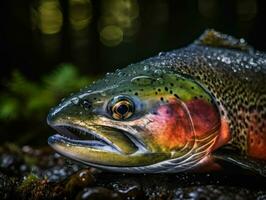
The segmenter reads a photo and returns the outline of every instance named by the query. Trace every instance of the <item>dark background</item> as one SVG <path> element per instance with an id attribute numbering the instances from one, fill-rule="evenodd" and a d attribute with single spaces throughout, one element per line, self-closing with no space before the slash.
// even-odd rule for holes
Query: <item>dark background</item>
<path id="1" fill-rule="evenodd" d="M 1 22 L 0 32 L 1 36 L 0 44 L 1 58 L 1 77 L 7 77 L 14 68 L 18 68 L 30 78 L 37 79 L 42 73 L 46 73 L 53 69 L 56 65 L 62 62 L 72 62 L 83 72 L 89 74 L 101 74 L 114 69 L 153 55 L 159 52 L 173 49 L 186 45 L 194 40 L 207 28 L 214 28 L 220 31 L 239 37 L 243 37 L 256 48 L 262 50 L 266 49 L 265 32 L 266 11 L 263 1 L 249 0 L 154 0 L 135 1 L 131 0 L 96 0 L 92 1 L 86 0 L 64 0 L 60 1 L 54 0 L 33 1 L 27 0 L 5 0 L 0 4 Z M 110 47 L 100 41 L 100 33 L 104 25 L 100 27 L 104 15 L 112 10 L 121 13 L 119 17 L 127 23 L 127 18 L 131 18 L 131 28 L 135 33 L 129 36 L 125 34 L 125 38 L 119 43 Z M 89 22 L 83 27 L 74 29 L 71 23 L 71 17 L 77 19 L 75 23 L 90 17 Z M 40 28 L 42 21 L 49 26 L 61 26 L 49 34 Z M 61 23 L 56 25 L 57 11 L 62 15 Z M 123 22 L 119 23 L 115 19 L 106 25 L 112 24 L 123 27 Z M 44 7 L 47 2 L 52 4 L 45 9 L 40 13 L 40 8 Z M 135 11 L 135 16 L 129 16 Z M 45 22 L 45 18 L 51 18 Z"/>
<path id="2" fill-rule="evenodd" d="M 81 74 L 90 77 L 99 76 L 107 72 L 154 55 L 161 51 L 167 51 L 187 45 L 197 38 L 206 28 L 213 28 L 225 33 L 244 38 L 258 50 L 266 50 L 265 34 L 266 8 L 263 0 L 164 0 L 63 0 L 5 0 L 0 2 L 0 63 L 1 95 L 10 96 L 8 87 L 14 70 L 18 70 L 27 80 L 38 83 L 43 75 L 51 73 L 60 63 L 72 63 Z M 42 144 L 46 143 L 46 136 L 52 133 L 45 123 L 45 117 L 49 109 L 43 109 L 43 116 L 34 121 L 34 113 L 30 116 L 17 118 L 10 120 L 1 119 L 0 134 L 3 142 L 8 141 L 16 141 L 17 137 L 24 137 L 26 132 L 33 133 L 36 126 L 43 127 L 37 130 L 42 136 Z M 22 145 L 34 140 L 32 139 L 23 140 Z"/>

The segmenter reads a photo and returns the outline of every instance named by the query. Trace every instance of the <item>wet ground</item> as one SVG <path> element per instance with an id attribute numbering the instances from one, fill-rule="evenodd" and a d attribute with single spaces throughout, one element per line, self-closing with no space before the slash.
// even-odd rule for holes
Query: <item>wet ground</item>
<path id="1" fill-rule="evenodd" d="M 124 199 L 128 200 L 133 199 L 149 200 L 164 199 L 188 199 L 205 200 L 214 199 L 223 200 L 232 199 L 236 200 L 249 199 L 254 199 L 261 200 L 266 199 L 266 179 L 262 177 L 247 173 L 236 168 L 226 167 L 228 168 L 225 172 L 204 173 L 154 174 L 156 175 L 142 174 L 124 174 L 103 172 L 99 170 L 74 163 L 60 156 L 48 147 L 38 149 L 34 149 L 28 146 L 20 148 L 12 144 L 8 144 L 0 146 L 0 199 L 101 199 L 115 199 L 120 200 Z"/>

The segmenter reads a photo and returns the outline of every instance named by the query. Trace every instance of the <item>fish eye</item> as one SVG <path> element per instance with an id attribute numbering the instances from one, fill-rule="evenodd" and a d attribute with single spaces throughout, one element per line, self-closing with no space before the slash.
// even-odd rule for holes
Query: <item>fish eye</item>
<path id="1" fill-rule="evenodd" d="M 133 101 L 128 98 L 129 97 L 121 96 L 117 96 L 119 97 L 115 97 L 109 104 L 108 109 L 112 118 L 116 119 L 117 120 L 122 120 L 127 119 L 133 115 L 135 108 Z"/>

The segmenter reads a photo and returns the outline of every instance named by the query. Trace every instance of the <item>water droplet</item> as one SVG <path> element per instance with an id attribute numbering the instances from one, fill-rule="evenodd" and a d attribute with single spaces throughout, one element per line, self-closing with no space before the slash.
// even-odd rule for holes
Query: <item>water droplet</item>
<path id="1" fill-rule="evenodd" d="M 245 42 L 246 44 L 245 39 L 242 38 L 239 40 L 241 44 L 245 44 Z"/>
<path id="2" fill-rule="evenodd" d="M 255 66 L 257 65 L 254 61 L 252 57 L 249 62 L 250 65 Z"/>
<path id="3" fill-rule="evenodd" d="M 227 64 L 230 64 L 231 62 L 230 58 L 228 57 L 222 57 L 221 61 Z"/>
<path id="4" fill-rule="evenodd" d="M 159 52 L 158 56 L 164 56 L 165 54 L 165 52 Z"/>
<path id="5" fill-rule="evenodd" d="M 161 78 L 160 78 L 155 79 L 160 83 L 158 84 L 163 84 L 164 82 L 165 81 Z"/>
<path id="6" fill-rule="evenodd" d="M 149 66 L 145 65 L 143 69 L 144 71 L 148 71 L 149 70 Z"/>
<path id="7" fill-rule="evenodd" d="M 156 69 L 154 72 L 154 73 L 159 74 L 162 72 L 160 69 Z"/>
<path id="8" fill-rule="evenodd" d="M 71 102 L 76 105 L 79 103 L 79 98 L 75 97 L 71 99 Z"/>

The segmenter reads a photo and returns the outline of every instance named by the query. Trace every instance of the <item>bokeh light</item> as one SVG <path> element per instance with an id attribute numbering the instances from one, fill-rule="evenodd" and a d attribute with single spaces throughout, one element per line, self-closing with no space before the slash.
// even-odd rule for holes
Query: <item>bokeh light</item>
<path id="1" fill-rule="evenodd" d="M 115 46 L 119 44 L 124 40 L 128 40 L 134 36 L 137 31 L 138 25 L 139 8 L 137 0 L 107 0 L 102 2 L 102 14 L 99 21 L 99 26 L 100 38 L 102 43 L 107 46 Z"/>
<path id="2" fill-rule="evenodd" d="M 115 46 L 119 44 L 123 39 L 123 30 L 118 26 L 113 25 L 110 25 L 106 26 L 101 30 L 100 35 L 101 42 L 107 46 Z"/>
<path id="3" fill-rule="evenodd" d="M 237 3 L 237 10 L 236 10 L 238 17 L 240 21 L 249 21 L 253 19 L 256 16 L 257 12 L 257 2 L 254 0 L 238 0 Z"/>
<path id="4" fill-rule="evenodd" d="M 218 15 L 219 11 L 218 1 L 216 0 L 198 0 L 198 8 L 201 15 L 207 18 L 213 18 L 213 17 Z"/>
<path id="5" fill-rule="evenodd" d="M 36 19 L 34 20 L 37 24 L 37 26 L 43 34 L 55 34 L 59 32 L 60 32 L 63 22 L 63 17 L 59 2 L 58 0 L 41 0 L 38 5 L 37 10 L 33 16 L 34 17 L 36 17 Z"/>
<path id="6" fill-rule="evenodd" d="M 76 30 L 81 30 L 87 27 L 91 21 L 92 17 L 92 5 L 90 0 L 70 0 L 69 3 L 69 16 L 71 27 Z"/>

